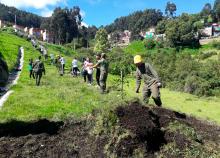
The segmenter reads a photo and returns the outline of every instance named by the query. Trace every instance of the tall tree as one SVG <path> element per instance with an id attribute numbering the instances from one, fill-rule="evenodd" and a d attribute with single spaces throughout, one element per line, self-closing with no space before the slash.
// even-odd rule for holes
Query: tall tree
<path id="1" fill-rule="evenodd" d="M 5 5 L 0 3 L 0 19 L 9 22 L 14 23 L 15 21 L 15 14 L 16 16 L 17 24 L 26 27 L 40 27 L 41 23 L 44 18 L 34 14 L 20 10 L 17 9 L 13 7 L 9 7 Z"/>
<path id="2" fill-rule="evenodd" d="M 166 9 L 165 8 L 165 13 L 168 17 L 173 18 L 177 9 L 176 4 L 171 2 L 167 2 Z"/>
<path id="3" fill-rule="evenodd" d="M 107 31 L 103 28 L 102 28 L 98 30 L 95 37 L 95 43 L 96 41 L 95 45 L 94 50 L 96 52 L 107 52 L 109 47 L 110 47 L 110 45 L 108 41 L 108 35 Z"/>
<path id="4" fill-rule="evenodd" d="M 202 10 L 202 15 L 206 16 L 210 15 L 212 11 L 212 7 L 210 3 L 206 3 Z"/>
<path id="5" fill-rule="evenodd" d="M 74 37 L 78 37 L 79 33 L 78 29 L 78 25 L 80 24 L 82 20 L 81 18 L 80 11 L 79 7 L 74 7 L 71 9 L 66 8 L 62 9 L 59 7 L 55 9 L 53 14 L 52 15 L 50 23 L 50 28 L 54 35 L 55 42 L 60 44 L 69 43 L 73 40 Z"/>
<path id="6" fill-rule="evenodd" d="M 218 22 L 219 20 L 220 22 L 220 0 L 215 0 L 213 8 L 214 14 L 215 12 L 215 16 Z"/>
<path id="7" fill-rule="evenodd" d="M 198 38 L 196 36 L 197 30 L 198 32 L 199 27 L 195 24 L 197 19 L 187 14 L 182 14 L 179 18 L 168 20 L 167 24 L 166 25 L 166 32 L 165 30 L 166 37 L 172 46 L 188 46 L 197 47 L 199 44 Z"/>

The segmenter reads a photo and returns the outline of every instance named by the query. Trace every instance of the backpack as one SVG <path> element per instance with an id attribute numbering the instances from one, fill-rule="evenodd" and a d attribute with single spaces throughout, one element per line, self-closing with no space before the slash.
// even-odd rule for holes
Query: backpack
<path id="1" fill-rule="evenodd" d="M 42 62 L 40 61 L 36 61 L 34 65 L 33 70 L 35 73 L 42 73 L 44 68 L 44 66 Z"/>

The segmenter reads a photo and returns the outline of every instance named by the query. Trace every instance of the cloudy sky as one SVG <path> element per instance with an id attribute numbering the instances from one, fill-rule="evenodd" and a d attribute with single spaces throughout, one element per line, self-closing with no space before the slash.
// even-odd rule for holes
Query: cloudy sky
<path id="1" fill-rule="evenodd" d="M 0 0 L 0 2 L 5 4 L 9 6 L 14 6 L 20 9 L 30 12 L 35 13 L 42 16 L 47 17 L 51 15 L 55 7 L 66 7 L 70 8 L 74 6 L 79 6 L 81 9 L 81 13 L 85 22 L 90 25 L 94 25 L 98 26 L 110 24 L 118 17 L 127 15 L 137 10 L 143 10 L 147 8 L 152 8 L 159 9 L 164 12 L 166 4 L 168 0 Z M 199 12 L 202 8 L 207 2 L 213 4 L 215 0 L 172 0 L 177 6 L 177 14 L 180 14 L 184 12 L 195 13 Z"/>

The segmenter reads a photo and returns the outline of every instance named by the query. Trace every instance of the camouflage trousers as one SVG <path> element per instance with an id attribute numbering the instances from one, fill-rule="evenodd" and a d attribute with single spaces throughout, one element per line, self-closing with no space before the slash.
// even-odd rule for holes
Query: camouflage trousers
<path id="1" fill-rule="evenodd" d="M 108 73 L 106 72 L 102 72 L 101 70 L 100 77 L 100 87 L 101 93 L 105 92 L 106 88 L 106 84 Z"/>
<path id="2" fill-rule="evenodd" d="M 36 85 L 39 86 L 40 84 L 41 79 L 42 77 L 42 73 L 35 73 Z"/>
<path id="3" fill-rule="evenodd" d="M 157 83 L 153 83 L 150 87 L 146 85 L 144 85 L 143 92 L 143 101 L 148 104 L 149 103 L 149 99 L 151 95 L 154 101 L 157 106 L 161 106 L 162 104 L 160 96 L 160 91 L 158 86 Z"/>

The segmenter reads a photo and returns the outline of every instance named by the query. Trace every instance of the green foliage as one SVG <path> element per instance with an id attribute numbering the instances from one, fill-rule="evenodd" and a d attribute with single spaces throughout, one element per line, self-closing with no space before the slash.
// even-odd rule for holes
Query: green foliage
<path id="1" fill-rule="evenodd" d="M 212 47 L 213 47 L 219 50 L 220 50 L 220 42 L 215 40 L 211 43 Z"/>
<path id="2" fill-rule="evenodd" d="M 44 18 L 34 14 L 26 12 L 26 11 L 19 10 L 13 7 L 9 7 L 1 3 L 0 4 L 0 19 L 5 21 L 10 22 L 14 24 L 15 20 L 15 16 L 16 14 L 17 24 L 20 25 L 30 27 L 34 27 L 39 28 L 41 24 L 41 23 Z"/>
<path id="3" fill-rule="evenodd" d="M 199 41 L 196 37 L 196 33 L 197 29 L 201 26 L 199 26 L 195 23 L 197 19 L 187 14 L 182 14 L 179 18 L 175 19 L 169 20 L 166 25 L 166 32 L 165 30 L 166 37 L 170 43 L 170 46 L 176 47 L 177 46 L 185 46 L 198 47 L 199 45 Z"/>
<path id="4" fill-rule="evenodd" d="M 163 20 L 159 22 L 156 27 L 156 33 L 159 34 L 164 34 L 165 33 L 167 20 Z"/>
<path id="5" fill-rule="evenodd" d="M 145 45 L 144 47 L 144 43 L 141 41 L 134 41 L 130 43 L 124 50 L 125 52 L 130 54 L 135 55 L 141 53 L 143 53 L 147 51 Z"/>
<path id="6" fill-rule="evenodd" d="M 171 2 L 167 2 L 166 9 L 165 10 L 165 14 L 169 17 L 173 18 L 174 15 L 177 9 L 176 4 Z"/>
<path id="7" fill-rule="evenodd" d="M 214 14 L 215 12 L 215 16 L 219 22 L 220 18 L 220 1 L 219 0 L 215 0 L 213 8 Z"/>
<path id="8" fill-rule="evenodd" d="M 56 43 L 61 44 L 68 43 L 72 41 L 74 37 L 77 37 L 78 33 L 78 23 L 82 22 L 81 21 L 80 8 L 78 7 L 74 7 L 71 9 L 66 9 L 68 8 L 62 9 L 58 7 L 58 8 L 55 9 L 53 14 L 52 15 L 51 20 L 49 24 L 49 28 L 46 28 L 54 33 L 53 34 Z M 78 18 L 78 22 L 77 20 Z"/>
<path id="9" fill-rule="evenodd" d="M 101 29 L 97 31 L 95 38 L 96 43 L 94 49 L 95 52 L 107 52 L 110 46 L 109 42 L 108 41 L 108 34 L 105 29 L 101 28 Z"/>
<path id="10" fill-rule="evenodd" d="M 6 61 L 10 71 L 15 68 L 16 62 L 17 62 L 17 58 L 19 47 L 23 45 L 25 46 L 24 44 L 26 41 L 23 39 L 21 39 L 12 34 L 4 32 L 0 32 L 0 57 L 1 57 Z M 23 47 L 25 48 L 27 47 Z"/>
<path id="11" fill-rule="evenodd" d="M 77 52 L 77 53 L 75 57 L 82 62 L 83 60 L 83 58 L 89 57 L 90 59 L 94 59 L 95 61 L 95 57 L 96 53 L 91 49 L 81 48 L 82 49 L 78 49 Z"/>
<path id="12" fill-rule="evenodd" d="M 118 18 L 111 24 L 105 27 L 108 33 L 112 33 L 112 32 L 128 30 L 132 32 L 132 40 L 135 39 L 136 41 L 138 36 L 139 38 L 139 33 L 142 31 L 146 31 L 149 27 L 156 26 L 159 21 L 163 19 L 163 14 L 160 10 L 152 9 L 147 9 L 143 11 L 137 11 L 130 15 L 123 17 Z"/>
<path id="13" fill-rule="evenodd" d="M 153 49 L 154 48 L 156 44 L 154 40 L 152 39 L 145 39 L 143 42 L 146 48 L 149 49 Z"/>
<path id="14" fill-rule="evenodd" d="M 206 59 L 210 57 L 218 54 L 216 51 L 211 51 L 209 52 L 201 53 L 198 57 L 198 59 L 202 60 Z"/>
<path id="15" fill-rule="evenodd" d="M 126 75 L 131 73 L 134 69 L 133 60 L 133 56 L 124 52 L 121 48 L 115 48 L 109 53 L 108 54 L 110 61 L 110 73 L 114 75 L 120 75 L 121 71 L 123 71 L 123 74 Z"/>

